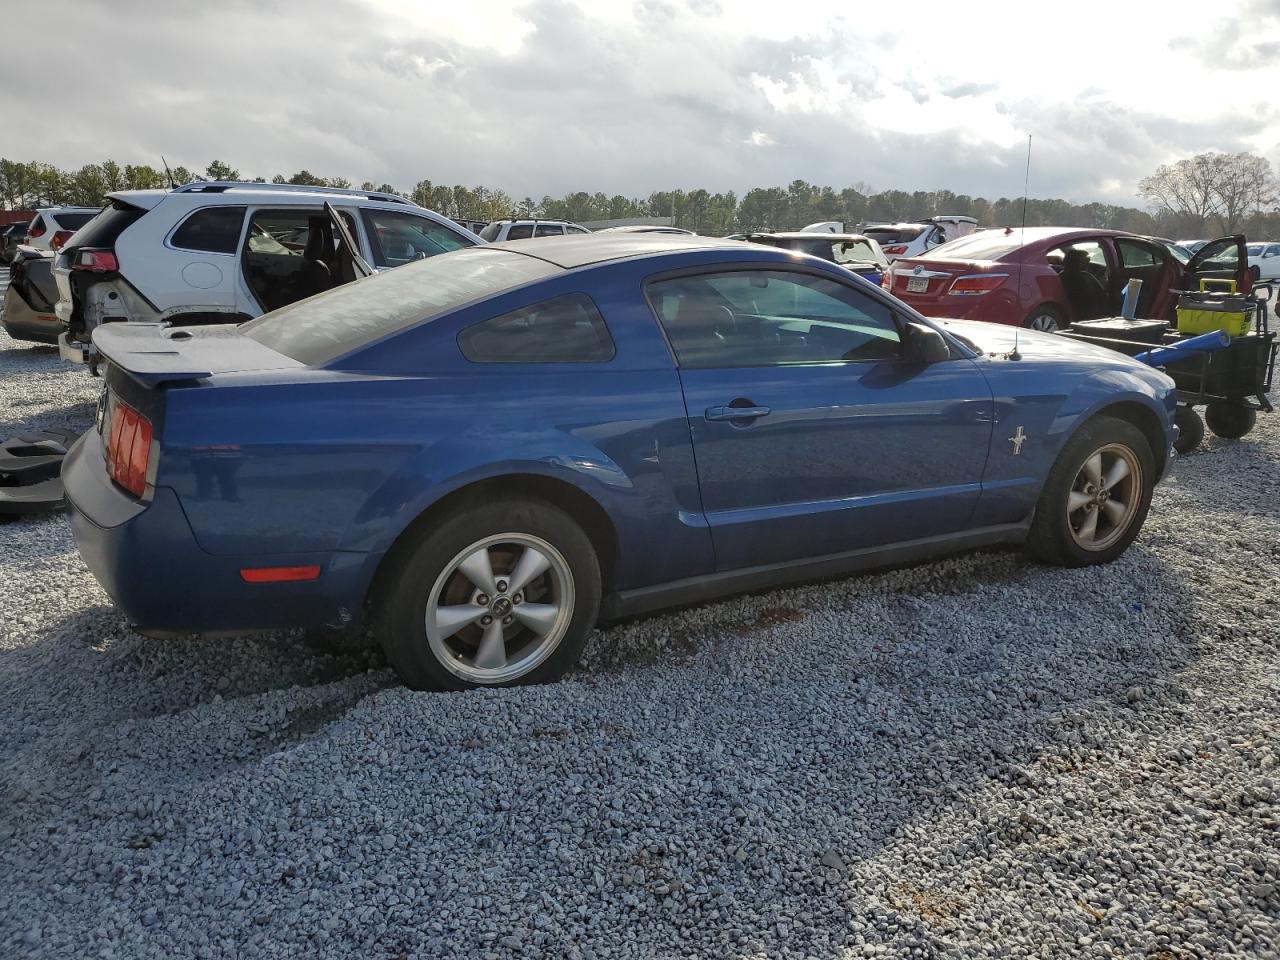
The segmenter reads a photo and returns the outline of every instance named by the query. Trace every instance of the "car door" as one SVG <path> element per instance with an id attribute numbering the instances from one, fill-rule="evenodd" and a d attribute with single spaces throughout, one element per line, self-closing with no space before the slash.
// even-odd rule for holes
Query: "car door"
<path id="1" fill-rule="evenodd" d="M 474 241 L 462 234 L 426 217 L 403 211 L 374 208 L 363 208 L 361 213 L 369 240 L 373 266 L 379 270 L 397 267 L 408 263 L 473 245 Z"/>
<path id="2" fill-rule="evenodd" d="M 1185 268 L 1185 285 L 1183 289 L 1198 290 L 1201 281 L 1206 279 L 1235 280 L 1239 292 L 1248 292 L 1252 285 L 1252 275 L 1249 267 L 1246 240 L 1243 235 L 1235 235 L 1208 241 L 1197 251 Z"/>
<path id="3" fill-rule="evenodd" d="M 651 280 L 646 289 L 677 360 L 693 442 L 703 508 L 711 529 L 718 569 L 725 570 L 837 553 L 952 533 L 967 526 L 978 498 L 992 430 L 993 397 L 977 367 L 962 357 L 930 365 L 914 360 L 892 301 L 821 273 L 771 267 L 680 274 Z"/>

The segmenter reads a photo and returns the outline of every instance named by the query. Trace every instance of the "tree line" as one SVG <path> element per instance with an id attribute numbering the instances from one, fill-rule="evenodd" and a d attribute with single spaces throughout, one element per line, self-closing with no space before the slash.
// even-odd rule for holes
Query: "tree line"
<path id="1" fill-rule="evenodd" d="M 1023 198 L 990 199 L 945 191 L 874 190 L 863 182 L 840 189 L 795 180 L 785 186 L 751 188 L 742 195 L 701 189 L 656 191 L 643 198 L 578 191 L 562 197 L 517 198 L 500 189 L 439 184 L 423 178 L 407 191 L 386 183 L 362 182 L 358 189 L 398 194 L 449 217 L 487 220 L 510 216 L 556 218 L 580 222 L 643 217 L 673 217 L 676 225 L 710 236 L 761 230 L 795 229 L 817 221 L 839 221 L 851 226 L 864 222 L 911 221 L 938 214 L 967 215 L 987 226 L 1017 226 L 1023 219 Z M 1280 235 L 1280 215 L 1274 171 L 1265 159 L 1245 154 L 1206 154 L 1162 167 L 1140 183 L 1141 194 L 1153 205 L 1151 210 L 1096 202 L 1077 204 L 1061 199 L 1028 199 L 1025 204 L 1026 224 L 1114 229 L 1180 238 L 1241 231 L 1260 239 Z M 268 183 L 266 177 L 246 177 L 226 162 L 215 160 L 198 172 L 181 165 L 168 169 L 106 161 L 66 171 L 48 163 L 0 160 L 0 204 L 5 210 L 57 205 L 99 206 L 107 193 L 119 190 L 157 188 L 199 180 L 240 180 Z M 275 174 L 268 182 L 351 188 L 357 185 L 342 177 L 324 177 L 303 169 L 289 176 Z"/>

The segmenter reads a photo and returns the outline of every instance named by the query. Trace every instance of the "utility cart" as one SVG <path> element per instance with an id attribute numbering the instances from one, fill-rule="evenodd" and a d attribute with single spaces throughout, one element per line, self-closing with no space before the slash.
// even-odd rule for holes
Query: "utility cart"
<path id="1" fill-rule="evenodd" d="M 1229 439 L 1241 438 L 1253 429 L 1258 411 L 1269 413 L 1274 410 L 1267 394 L 1271 390 L 1277 353 L 1276 331 L 1271 331 L 1268 306 L 1273 292 L 1271 285 L 1258 285 L 1247 295 L 1237 294 L 1232 283 L 1224 290 L 1179 291 L 1176 328 L 1165 321 L 1119 318 L 1077 322 L 1059 335 L 1117 350 L 1162 369 L 1175 381 L 1179 403 L 1175 418 L 1181 433 L 1175 447 L 1181 454 L 1199 448 L 1206 426 L 1217 436 Z M 1194 408 L 1204 407 L 1204 420 Z"/>

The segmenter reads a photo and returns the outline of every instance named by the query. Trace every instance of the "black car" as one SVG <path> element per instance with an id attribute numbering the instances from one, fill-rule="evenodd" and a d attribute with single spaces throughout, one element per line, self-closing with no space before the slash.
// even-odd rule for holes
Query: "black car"
<path id="1" fill-rule="evenodd" d="M 17 246 L 25 240 L 28 231 L 29 221 L 16 223 L 0 226 L 0 264 L 6 265 L 11 264 L 16 253 Z"/>

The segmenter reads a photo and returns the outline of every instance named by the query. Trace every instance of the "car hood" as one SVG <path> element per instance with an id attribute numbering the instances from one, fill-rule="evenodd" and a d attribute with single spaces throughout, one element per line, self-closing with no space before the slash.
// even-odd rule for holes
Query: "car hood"
<path id="1" fill-rule="evenodd" d="M 989 356 L 1003 357 L 1012 352 L 1015 344 L 1022 359 L 1048 359 L 1079 362 L 1096 366 L 1100 361 L 1113 362 L 1120 366 L 1131 366 L 1143 369 L 1149 368 L 1116 351 L 1053 334 L 987 322 L 940 318 L 934 318 L 932 322 L 941 326 L 944 330 L 973 345 Z"/>

